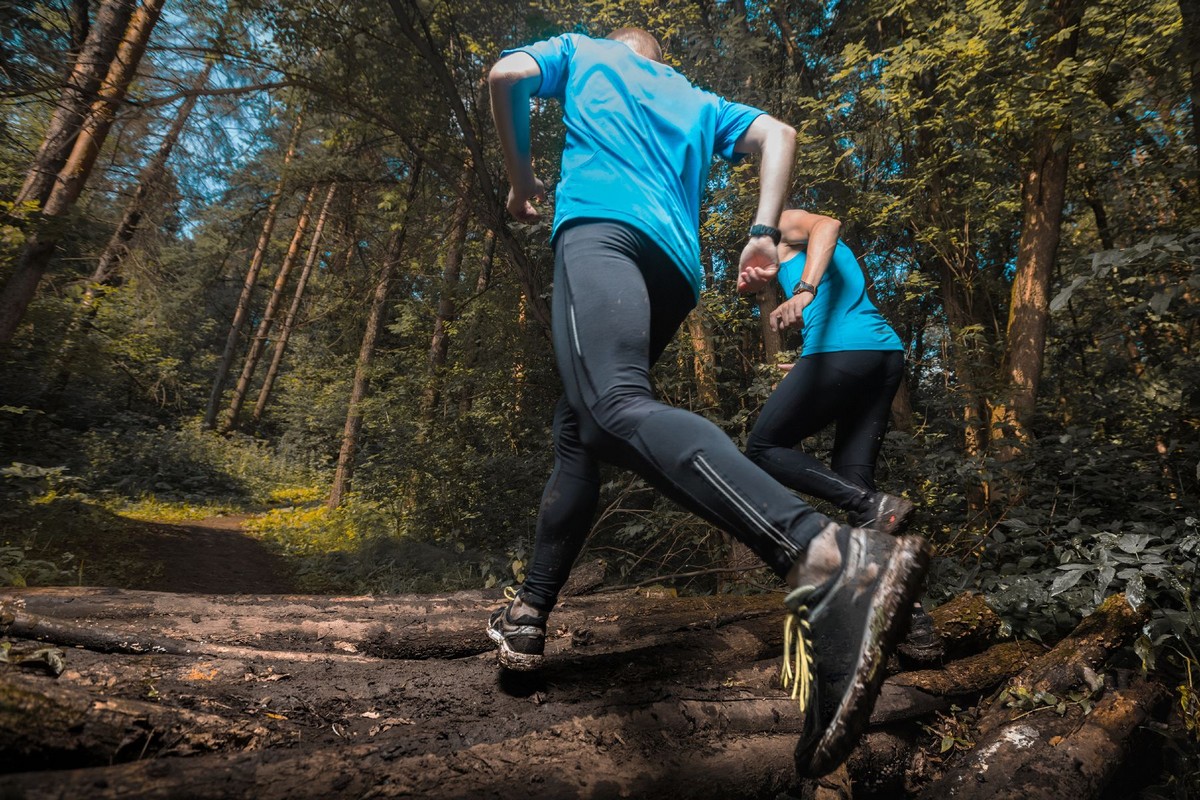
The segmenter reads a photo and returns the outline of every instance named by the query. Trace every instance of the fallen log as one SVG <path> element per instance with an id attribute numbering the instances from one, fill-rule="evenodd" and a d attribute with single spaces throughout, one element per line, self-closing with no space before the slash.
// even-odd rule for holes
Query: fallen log
<path id="1" fill-rule="evenodd" d="M 552 621 L 547 667 L 535 676 L 517 679 L 498 671 L 482 632 L 485 615 L 501 601 L 497 593 L 472 592 L 434 597 L 350 598 L 203 596 L 97 590 L 24 590 L 0 592 L 8 612 L 8 629 L 67 648 L 67 668 L 60 678 L 0 670 L 0 684 L 63 697 L 76 716 L 39 713 L 35 701 L 2 722 L 21 734 L 20 759 L 4 759 L 7 770 L 43 765 L 48 771 L 0 775 L 0 795 L 36 797 L 320 797 L 341 795 L 464 797 L 559 796 L 776 797 L 782 791 L 820 791 L 847 798 L 855 764 L 836 781 L 805 787 L 792 786 L 792 756 L 803 718 L 778 685 L 779 597 L 650 598 L 629 592 L 566 599 Z M 1006 643 L 981 656 L 952 661 L 943 669 L 891 676 L 876 706 L 868 744 L 963 697 L 974 699 L 1009 676 L 1029 657 L 1031 645 Z M 82 749 L 71 739 L 77 725 L 105 732 L 102 745 Z M 148 738 L 147 730 L 181 732 L 195 718 L 196 741 Z M 111 700 L 127 713 L 114 715 L 105 704 Z M 118 640 L 140 644 L 110 652 Z M 10 738 L 2 750 L 17 753 Z"/>
<path id="2" fill-rule="evenodd" d="M 90 646 L 122 652 L 188 648 L 195 654 L 242 656 L 217 647 L 251 647 L 257 650 L 321 653 L 349 652 L 390 659 L 458 658 L 492 651 L 484 624 L 489 613 L 504 600 L 500 591 L 475 591 L 436 596 L 353 597 L 182 595 L 161 592 L 85 589 L 41 588 L 0 590 L 0 633 L 4 633 L 4 620 L 17 627 L 11 634 L 64 644 Z M 671 631 L 683 627 L 717 627 L 741 619 L 779 617 L 782 613 L 779 595 L 706 598 L 646 598 L 632 591 L 618 594 L 565 598 L 554 612 L 551 646 L 580 644 L 597 637 L 635 639 L 649 632 Z M 38 623 L 82 626 L 58 631 L 36 628 Z"/>
<path id="3" fill-rule="evenodd" d="M 971 800 L 1092 798 L 1097 797 L 1120 761 L 1126 740 L 1162 696 L 1161 688 L 1150 682 L 1139 682 L 1124 690 L 1106 689 L 1101 673 L 1110 654 L 1130 640 L 1145 619 L 1145 610 L 1132 609 L 1121 594 L 1109 597 L 1067 637 L 1012 678 L 994 703 L 982 713 L 972 735 L 976 746 L 922 793 L 922 798 Z"/>
<path id="4" fill-rule="evenodd" d="M 898 674 L 893 679 L 896 685 L 917 688 L 934 696 L 949 697 L 984 692 L 994 687 L 1002 680 L 1019 672 L 1035 657 L 1044 652 L 1044 648 L 1032 642 L 1023 641 L 998 644 L 979 654 L 969 656 L 945 664 L 941 669 L 912 671 Z"/>
<path id="5" fill-rule="evenodd" d="M 251 720 L 231 722 L 219 716 L 147 702 L 111 697 L 98 697 L 86 691 L 52 682 L 9 673 L 0 682 L 0 751 L 26 769 L 41 769 L 62 761 L 64 753 L 72 763 L 95 765 L 166 755 L 185 755 L 229 749 L 252 750 L 283 739 Z"/>
<path id="6" fill-rule="evenodd" d="M 954 657 L 982 651 L 997 641 L 1003 622 L 980 593 L 964 592 L 928 612 L 944 645 L 947 657 Z"/>

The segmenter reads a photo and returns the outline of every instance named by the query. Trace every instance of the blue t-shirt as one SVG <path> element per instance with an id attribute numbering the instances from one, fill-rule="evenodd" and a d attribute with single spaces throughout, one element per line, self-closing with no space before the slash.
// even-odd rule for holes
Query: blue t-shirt
<path id="1" fill-rule="evenodd" d="M 817 288 L 817 295 L 803 311 L 803 355 L 852 350 L 904 350 L 900 339 L 868 297 L 864 273 L 850 248 L 839 241 L 826 271 Z M 781 264 L 778 278 L 788 297 L 792 297 L 792 289 L 801 278 L 806 263 L 806 253 L 801 253 Z"/>
<path id="2" fill-rule="evenodd" d="M 702 281 L 698 236 L 700 202 L 714 153 L 735 162 L 734 144 L 762 111 L 697 88 L 672 68 L 641 56 L 621 42 L 567 34 L 503 53 L 525 52 L 535 59 L 542 73 L 537 96 L 562 100 L 566 130 L 560 181 L 555 190 L 554 234 L 569 220 L 587 218 L 622 221 L 644 232 L 666 252 L 686 276 L 699 297 Z"/>

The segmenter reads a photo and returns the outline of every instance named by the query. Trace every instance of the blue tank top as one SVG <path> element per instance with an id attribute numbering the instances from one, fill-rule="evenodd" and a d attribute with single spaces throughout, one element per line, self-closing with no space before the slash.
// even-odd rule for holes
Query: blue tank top
<path id="1" fill-rule="evenodd" d="M 816 297 L 803 311 L 803 355 L 852 350 L 904 350 L 900 339 L 868 297 L 863 271 L 850 248 L 839 240 L 827 269 L 818 286 Z M 801 278 L 807 255 L 801 253 L 781 264 L 778 278 L 788 297 L 792 297 L 792 289 Z"/>

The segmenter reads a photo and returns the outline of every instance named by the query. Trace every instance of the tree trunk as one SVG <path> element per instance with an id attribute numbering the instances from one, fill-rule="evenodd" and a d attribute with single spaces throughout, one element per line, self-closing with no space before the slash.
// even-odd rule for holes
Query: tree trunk
<path id="1" fill-rule="evenodd" d="M 74 348 L 81 329 L 95 315 L 97 298 L 100 287 L 111 284 L 128 250 L 128 245 L 139 227 L 148 199 L 164 171 L 166 163 L 181 134 L 202 90 L 206 85 L 215 62 L 209 61 L 193 85 L 194 93 L 185 97 L 160 145 L 155 154 L 139 173 L 135 190 L 118 224 L 101 255 L 65 334 L 59 357 L 59 372 L 53 383 L 56 390 L 61 390 L 69 380 L 69 370 Z"/>
<path id="2" fill-rule="evenodd" d="M 185 97 L 176 114 L 156 153 L 140 172 L 135 191 L 126 208 L 121 220 L 102 253 L 92 276 L 82 304 L 85 309 L 89 307 L 94 299 L 97 286 L 110 283 L 127 251 L 127 246 L 137 229 L 145 212 L 146 201 L 155 188 L 155 184 L 164 172 L 165 166 L 207 82 L 215 62 L 209 60 L 192 86 L 193 92 Z"/>
<path id="3" fill-rule="evenodd" d="M 992 409 L 991 429 L 1009 441 L 1001 453 L 1002 458 L 1011 457 L 1028 439 L 1028 423 L 1035 409 L 1049 321 L 1049 289 L 1060 233 L 1071 147 L 1070 127 L 1057 128 L 1045 125 L 1036 133 L 1022 179 L 1022 223 L 1008 319 L 1004 364 L 1008 398 Z M 1057 0 L 1053 7 L 1054 29 L 1049 32 L 1056 40 L 1048 65 L 1051 70 L 1063 61 L 1074 57 L 1077 48 L 1079 23 L 1083 12 L 1083 0 Z"/>
<path id="4" fill-rule="evenodd" d="M 902 378 L 890 406 L 890 416 L 891 426 L 894 430 L 911 433 L 913 429 L 913 410 L 908 377 L 906 373 Z"/>
<path id="5" fill-rule="evenodd" d="M 362 424 L 361 404 L 368 387 L 369 371 L 381 325 L 393 274 L 402 254 L 410 214 L 419 186 L 422 166 L 419 161 L 412 170 L 404 215 L 400 228 L 389 243 L 381 266 L 357 360 L 334 478 L 327 504 L 330 509 L 337 508 L 350 488 L 354 469 L 354 459 Z"/>
<path id="6" fill-rule="evenodd" d="M 980 388 L 981 373 L 992 360 L 986 354 L 987 349 L 980 340 L 982 324 L 970 308 L 969 299 L 956 270 L 947 262 L 941 259 L 939 268 L 942 302 L 949 334 L 946 344 L 948 360 L 953 366 L 953 373 L 956 380 L 954 388 L 961 397 L 964 452 L 969 457 L 978 458 L 986 451 L 988 430 L 985 417 L 983 392 Z"/>
<path id="7" fill-rule="evenodd" d="M 1111 653 L 1130 641 L 1146 618 L 1146 608 L 1135 612 L 1122 595 L 1113 595 L 1051 651 L 1033 661 L 1007 684 L 1006 689 L 980 718 L 972 735 L 975 745 L 954 767 L 928 788 L 922 797 L 970 800 L 1089 798 L 1098 796 L 1119 762 L 1127 739 L 1161 696 L 1159 687 L 1142 682 L 1122 691 L 1105 690 L 1105 680 L 1100 674 Z M 1086 716 L 1083 701 L 1095 701 L 1095 708 Z"/>
<path id="8" fill-rule="evenodd" d="M 463 356 L 464 371 L 466 376 L 458 402 L 458 412 L 460 417 L 470 413 L 473 404 L 475 387 L 474 372 L 478 364 L 482 344 L 479 331 L 482 314 L 477 311 L 470 319 L 468 332 L 465 338 L 466 344 Z M 474 300 L 480 298 L 489 288 L 493 266 L 496 242 L 495 233 L 489 230 L 485 236 L 484 254 L 476 280 Z"/>
<path id="9" fill-rule="evenodd" d="M 76 137 L 69 156 L 59 172 L 38 219 L 38 230 L 31 234 L 0 297 L 0 343 L 7 343 L 13 336 L 57 247 L 59 233 L 51 223 L 61 220 L 75 203 L 89 176 L 114 120 L 117 107 L 123 100 L 129 84 L 133 79 L 165 0 L 146 0 L 132 15 L 106 75 Z"/>
<path id="10" fill-rule="evenodd" d="M 441 398 L 441 388 L 449 347 L 449 326 L 457 315 L 455 297 L 461 278 L 463 251 L 467 234 L 470 215 L 469 191 L 471 174 L 469 165 L 460 179 L 455 209 L 446 239 L 441 286 L 435 317 L 429 353 L 427 384 L 420 403 L 422 420 L 427 424 L 431 422 Z"/>
<path id="11" fill-rule="evenodd" d="M 544 286 L 535 266 L 505 219 L 503 195 L 497 189 L 487 168 L 489 163 L 475 125 L 475 118 L 468 112 L 451 73 L 418 4 L 413 0 L 388 0 L 401 33 L 417 50 L 429 66 L 457 123 L 470 155 L 471 165 L 486 205 L 483 216 L 488 226 L 504 243 L 519 277 L 519 281 L 534 318 L 540 323 L 543 335 L 548 336 L 551 325 L 550 311 L 544 296 Z"/>
<path id="12" fill-rule="evenodd" d="M 772 329 L 770 323 L 770 314 L 779 306 L 779 297 L 777 285 L 773 282 L 756 294 L 756 300 L 759 312 L 759 321 L 764 349 L 764 359 L 767 364 L 772 365 L 777 364 L 777 358 L 782 349 L 782 337 L 780 333 Z"/>
<path id="13" fill-rule="evenodd" d="M 98 9 L 95 22 L 91 25 L 71 66 L 54 112 L 34 161 L 27 174 L 23 185 L 14 198 L 14 214 L 19 214 L 17 206 L 26 203 L 35 203 L 40 207 L 44 206 L 59 173 L 70 154 L 81 126 L 109 69 L 135 6 L 134 0 L 105 0 Z M 87 26 L 87 4 L 74 16 L 83 26 Z"/>
<path id="14" fill-rule="evenodd" d="M 1196 0 L 1178 0 L 1182 18 L 1183 39 L 1184 45 L 1182 50 L 1188 60 L 1187 68 L 1190 79 L 1190 99 L 1192 118 L 1194 157 L 1196 161 L 1196 172 L 1194 179 L 1200 186 L 1200 2 Z"/>
<path id="15" fill-rule="evenodd" d="M 242 406 L 248 394 L 251 382 L 258 363 L 265 348 L 292 269 L 298 257 L 306 233 L 317 188 L 313 186 L 308 191 L 300 208 L 296 228 L 277 275 L 266 307 L 257 327 L 248 351 L 225 418 L 218 430 L 222 433 L 235 429 Z"/>
<path id="16" fill-rule="evenodd" d="M 234 359 L 242 328 L 249 315 L 250 303 L 260 270 L 264 261 L 276 223 L 278 208 L 287 182 L 287 167 L 294 158 L 300 137 L 303 112 L 296 115 L 277 185 L 268 205 L 262 229 L 245 275 L 241 292 L 235 310 L 209 398 L 202 427 L 210 430 L 215 427 L 218 411 L 226 380 Z"/>
<path id="17" fill-rule="evenodd" d="M 337 184 L 331 184 L 316 223 L 307 258 L 296 285 L 291 303 L 279 334 L 271 361 L 257 399 L 252 418 L 254 427 L 259 424 L 271 394 L 274 383 L 296 321 L 309 278 L 321 251 L 320 243 L 332 201 L 336 192 Z"/>
<path id="18" fill-rule="evenodd" d="M 511 412 L 508 416 L 509 439 L 515 451 L 517 442 L 516 432 L 524 406 L 524 394 L 526 383 L 526 364 L 528 340 L 527 295 L 522 291 L 518 301 L 516 324 L 519 332 L 520 346 L 515 349 L 513 364 L 511 371 L 512 397 Z"/>
<path id="19" fill-rule="evenodd" d="M 700 407 L 714 411 L 719 409 L 720 401 L 716 376 L 716 362 L 711 323 L 702 302 L 687 316 L 687 325 L 693 349 L 693 368 Z"/>
<path id="20" fill-rule="evenodd" d="M 51 684 L 21 675 L 6 674 L 0 684 L 0 750 L 27 770 L 55 769 L 55 754 L 66 749 L 73 753 L 76 764 L 97 766 L 134 759 L 147 750 L 158 756 L 186 756 L 226 749 L 257 749 L 273 740 L 281 744 L 283 738 L 255 724 L 252 720 L 232 722 L 215 714 L 199 713 L 154 702 L 110 697 L 99 703 L 91 692 L 68 684 Z M 28 719 L 40 719 L 43 735 L 35 738 L 23 735 Z"/>

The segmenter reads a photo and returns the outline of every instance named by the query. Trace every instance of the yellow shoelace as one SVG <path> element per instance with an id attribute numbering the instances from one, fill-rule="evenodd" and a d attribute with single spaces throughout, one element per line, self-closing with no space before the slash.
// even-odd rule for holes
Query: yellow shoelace
<path id="1" fill-rule="evenodd" d="M 784 628 L 784 654 L 781 675 L 782 687 L 791 689 L 791 698 L 797 701 L 802 713 L 807 710 L 812 685 L 814 660 L 807 606 L 800 606 L 786 616 Z"/>

